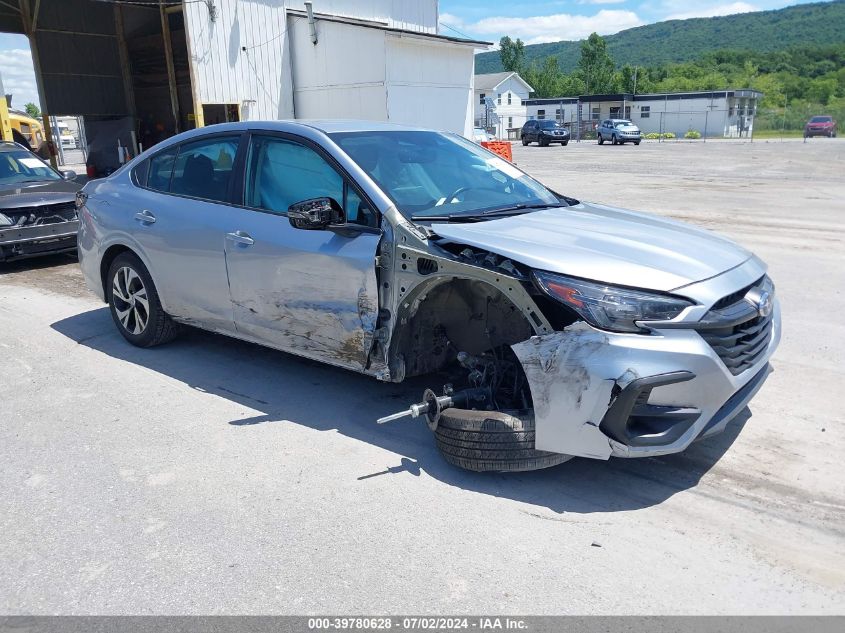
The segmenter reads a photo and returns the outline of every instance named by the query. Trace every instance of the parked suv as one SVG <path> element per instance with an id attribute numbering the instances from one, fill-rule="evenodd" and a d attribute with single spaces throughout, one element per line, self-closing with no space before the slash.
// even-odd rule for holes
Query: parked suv
<path id="1" fill-rule="evenodd" d="M 824 115 L 812 117 L 805 125 L 804 130 L 804 138 L 808 138 L 816 136 L 824 136 L 832 138 L 836 137 L 837 131 L 837 123 L 831 116 Z"/>
<path id="2" fill-rule="evenodd" d="M 76 250 L 76 240 L 78 225 L 75 201 L 77 191 L 82 187 L 72 180 L 77 176 L 73 171 L 58 172 L 37 156 L 16 143 L 0 142 L 0 262 L 8 260 L 49 253 Z"/>
<path id="3" fill-rule="evenodd" d="M 521 139 L 523 146 L 527 146 L 532 142 L 536 142 L 541 146 L 545 147 L 552 143 L 559 143 L 563 146 L 567 145 L 570 139 L 570 134 L 568 130 L 552 120 L 530 120 L 525 123 L 521 131 Z"/>
<path id="4" fill-rule="evenodd" d="M 597 140 L 600 145 L 609 140 L 613 145 L 629 142 L 639 145 L 641 140 L 641 130 L 629 120 L 621 119 L 608 119 L 601 121 L 597 129 Z"/>
<path id="5" fill-rule="evenodd" d="M 87 183 L 80 198 L 79 258 L 87 285 L 108 304 L 117 330 L 131 344 L 149 348 L 172 339 L 186 323 L 396 383 L 415 376 L 431 385 L 407 410 L 380 418 L 383 423 L 406 416 L 424 417 L 446 461 L 473 470 L 526 470 L 559 464 L 574 455 L 599 459 L 661 455 L 682 451 L 694 440 L 720 432 L 742 410 L 769 375 L 769 361 L 780 339 L 780 311 L 765 264 L 749 251 L 714 233 L 659 217 L 579 201 L 552 191 L 504 159 L 457 135 L 364 121 L 281 122 L 235 122 L 184 132 L 150 149 L 107 178 Z"/>

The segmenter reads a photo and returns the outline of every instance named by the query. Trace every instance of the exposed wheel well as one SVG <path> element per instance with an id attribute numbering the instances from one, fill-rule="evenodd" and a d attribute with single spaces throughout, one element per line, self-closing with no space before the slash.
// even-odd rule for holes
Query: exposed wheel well
<path id="1" fill-rule="evenodd" d="M 416 310 L 409 308 L 407 312 L 399 315 L 398 335 L 392 342 L 392 357 L 402 354 L 406 378 L 438 371 L 457 358 L 459 351 L 477 355 L 525 340 L 534 334 L 534 330 L 526 317 L 509 298 L 496 288 L 485 282 L 469 279 L 453 278 L 446 282 L 442 280 L 417 294 L 417 298 L 404 304 L 410 306 L 418 303 Z"/>

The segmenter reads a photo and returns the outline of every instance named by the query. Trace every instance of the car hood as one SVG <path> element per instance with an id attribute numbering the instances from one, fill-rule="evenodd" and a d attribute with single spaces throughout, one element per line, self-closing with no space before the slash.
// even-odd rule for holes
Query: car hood
<path id="1" fill-rule="evenodd" d="M 707 231 L 678 222 L 650 215 L 599 205 L 581 203 L 572 207 L 552 208 L 505 218 L 474 223 L 434 223 L 431 227 L 436 234 L 450 241 L 488 250 L 531 267 L 610 284 L 662 291 L 670 291 L 695 282 L 710 278 L 737 266 L 751 257 L 751 253 L 729 240 Z"/>
<path id="2" fill-rule="evenodd" d="M 7 209 L 33 207 L 74 201 L 76 192 L 81 189 L 81 184 L 72 181 L 56 180 L 31 183 L 19 183 L 0 186 L 0 210 Z"/>
<path id="3" fill-rule="evenodd" d="M 635 125 L 623 125 L 621 126 L 617 126 L 615 129 L 622 131 L 629 132 L 635 132 L 639 131 L 639 128 Z"/>

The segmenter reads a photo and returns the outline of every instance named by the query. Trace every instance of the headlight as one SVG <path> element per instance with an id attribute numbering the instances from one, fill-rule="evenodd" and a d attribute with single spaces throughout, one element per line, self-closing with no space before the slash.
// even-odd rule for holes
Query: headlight
<path id="1" fill-rule="evenodd" d="M 660 321 L 672 319 L 694 303 L 683 299 L 575 279 L 552 273 L 534 270 L 534 276 L 537 283 L 544 292 L 572 309 L 592 326 L 610 331 L 643 333 L 644 329 L 636 325 L 636 321 Z"/>

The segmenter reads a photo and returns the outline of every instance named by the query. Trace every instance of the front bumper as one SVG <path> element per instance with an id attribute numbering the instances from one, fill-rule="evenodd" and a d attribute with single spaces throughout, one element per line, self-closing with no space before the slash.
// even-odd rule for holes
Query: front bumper
<path id="1" fill-rule="evenodd" d="M 696 439 L 719 432 L 748 402 L 769 374 L 768 363 L 779 343 L 781 333 L 780 306 L 775 300 L 771 336 L 766 347 L 753 364 L 735 376 L 696 329 L 667 328 L 655 330 L 652 335 L 609 333 L 579 322 L 559 332 L 535 337 L 513 346 L 528 378 L 534 404 L 537 449 L 593 458 L 654 456 L 680 452 Z M 607 420 L 615 414 L 618 422 Z"/>
<path id="2" fill-rule="evenodd" d="M 0 261 L 26 257 L 49 253 L 76 250 L 77 235 L 79 224 L 78 220 L 71 221 L 31 226 L 0 228 Z"/>

